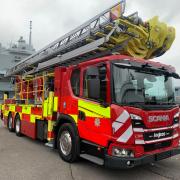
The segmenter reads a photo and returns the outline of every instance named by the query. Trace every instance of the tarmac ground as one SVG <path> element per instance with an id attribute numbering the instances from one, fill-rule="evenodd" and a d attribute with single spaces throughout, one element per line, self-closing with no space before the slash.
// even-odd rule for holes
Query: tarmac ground
<path id="1" fill-rule="evenodd" d="M 78 163 L 69 164 L 61 160 L 56 150 L 51 149 L 47 147 L 42 143 L 38 141 L 31 140 L 30 138 L 24 136 L 22 137 L 17 137 L 14 133 L 10 133 L 7 128 L 3 127 L 2 122 L 0 122 L 0 180 L 65 180 L 120 180 L 120 179 L 124 180 L 128 179 L 133 180 L 135 179 L 140 180 L 155 180 L 180 179 L 180 155 L 178 155 L 168 159 L 160 161 L 154 164 L 149 164 L 142 166 L 136 167 L 132 169 L 122 170 L 112 170 L 99 166 L 87 161 L 82 159 Z"/>

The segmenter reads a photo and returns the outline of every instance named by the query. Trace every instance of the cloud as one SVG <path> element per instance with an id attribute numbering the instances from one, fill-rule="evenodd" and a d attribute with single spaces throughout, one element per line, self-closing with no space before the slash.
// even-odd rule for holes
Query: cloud
<path id="1" fill-rule="evenodd" d="M 34 1 L 30 0 L 20 0 L 16 1 L 12 0 L 1 0 L 0 23 L 0 41 L 5 47 L 12 41 L 17 41 L 17 40 L 21 34 L 28 40 L 29 26 L 29 20 L 33 20 L 33 44 L 36 49 L 39 49 L 80 25 L 105 9 L 120 1 L 118 0 L 113 0 L 109 1 L 105 0 L 39 0 Z M 158 61 L 175 66 L 180 75 L 180 57 L 179 53 L 180 39 L 180 13 L 178 4 L 178 0 L 158 0 L 154 1 L 142 0 L 127 0 L 126 3 L 127 7 L 126 10 L 126 14 L 130 14 L 138 10 L 140 16 L 145 20 L 149 19 L 155 15 L 159 15 L 160 20 L 167 22 L 167 23 L 176 27 L 177 36 L 175 41 L 171 49 L 164 55 L 158 59 Z"/>

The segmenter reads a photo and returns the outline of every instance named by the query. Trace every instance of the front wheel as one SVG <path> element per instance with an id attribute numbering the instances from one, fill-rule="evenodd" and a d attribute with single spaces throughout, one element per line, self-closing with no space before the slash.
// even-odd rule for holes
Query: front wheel
<path id="1" fill-rule="evenodd" d="M 57 145 L 60 157 L 65 161 L 68 162 L 73 162 L 77 160 L 79 156 L 79 137 L 77 133 L 72 125 L 68 123 L 66 123 L 62 125 L 59 130 L 57 140 Z"/>
<path id="2" fill-rule="evenodd" d="M 20 116 L 18 115 L 16 115 L 15 122 L 15 132 L 17 136 L 21 136 L 21 123 Z"/>

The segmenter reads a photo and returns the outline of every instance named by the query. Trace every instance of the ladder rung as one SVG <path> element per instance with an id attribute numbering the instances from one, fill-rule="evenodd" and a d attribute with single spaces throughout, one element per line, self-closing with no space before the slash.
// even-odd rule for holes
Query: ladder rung
<path id="1" fill-rule="evenodd" d="M 96 32 L 95 35 L 99 37 L 105 37 L 107 35 L 101 32 Z"/>
<path id="2" fill-rule="evenodd" d="M 107 25 L 106 27 L 105 25 L 105 29 L 110 31 L 114 28 L 113 27 L 112 25 Z"/>
<path id="3" fill-rule="evenodd" d="M 104 47 L 103 47 L 99 47 L 99 49 L 97 50 L 104 51 L 108 49 Z"/>
<path id="4" fill-rule="evenodd" d="M 112 48 L 116 45 L 114 45 L 110 43 L 105 43 L 104 46 L 106 46 L 108 48 Z"/>
<path id="5" fill-rule="evenodd" d="M 86 42 L 90 42 L 89 43 L 94 41 L 94 39 L 90 38 L 88 38 L 87 37 Z"/>

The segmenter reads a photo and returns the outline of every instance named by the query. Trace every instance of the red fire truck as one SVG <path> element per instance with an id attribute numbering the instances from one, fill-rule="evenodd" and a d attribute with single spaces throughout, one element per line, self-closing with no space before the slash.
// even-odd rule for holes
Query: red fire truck
<path id="1" fill-rule="evenodd" d="M 168 49 L 166 36 L 162 47 L 153 45 L 153 39 L 148 36 L 151 32 L 149 27 L 155 25 L 150 21 L 145 23 L 135 14 L 131 15 L 127 17 L 123 16 L 125 4 L 125 0 L 121 2 L 103 12 L 84 24 L 50 44 L 33 55 L 22 61 L 8 71 L 7 76 L 12 76 L 12 82 L 15 87 L 15 97 L 12 99 L 5 98 L 4 102 L 1 109 L 1 119 L 8 128 L 10 132 L 15 132 L 17 136 L 25 135 L 34 139 L 45 141 L 46 145 L 58 149 L 60 155 L 63 160 L 69 162 L 74 162 L 80 157 L 84 158 L 98 164 L 113 168 L 127 168 L 164 159 L 180 153 L 179 144 L 179 108 L 174 99 L 173 78 L 180 78 L 173 67 L 149 60 L 144 60 L 148 57 L 155 57 L 161 55 Z M 148 41 L 144 46 L 143 43 L 147 35 Z M 173 40 L 172 35 L 167 34 L 168 38 Z"/>

